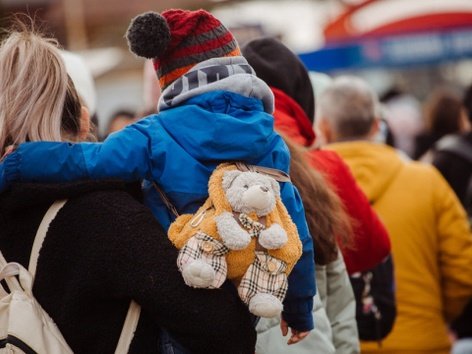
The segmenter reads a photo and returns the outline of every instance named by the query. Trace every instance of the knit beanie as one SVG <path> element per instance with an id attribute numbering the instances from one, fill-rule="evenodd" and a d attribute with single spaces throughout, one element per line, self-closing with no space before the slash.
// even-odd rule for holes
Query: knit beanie
<path id="1" fill-rule="evenodd" d="M 314 120 L 314 111 L 315 103 L 313 90 L 307 70 L 298 57 L 288 48 L 275 38 L 261 38 L 248 42 L 242 49 L 243 55 L 255 71 L 258 77 L 264 81 L 270 86 L 281 90 L 297 102 L 301 107 L 311 122 Z"/>
<path id="2" fill-rule="evenodd" d="M 211 14 L 204 10 L 191 11 L 178 9 L 170 9 L 159 14 L 155 12 L 148 12 L 135 17 L 131 22 L 126 35 L 130 49 L 136 55 L 153 60 L 154 65 L 159 81 L 162 90 L 191 69 L 195 65 L 210 58 L 237 56 L 242 55 L 235 39 L 222 23 Z"/>

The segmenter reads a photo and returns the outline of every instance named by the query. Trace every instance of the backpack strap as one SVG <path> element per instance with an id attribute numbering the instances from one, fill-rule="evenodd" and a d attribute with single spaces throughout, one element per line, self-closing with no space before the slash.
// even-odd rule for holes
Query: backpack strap
<path id="1" fill-rule="evenodd" d="M 29 261 L 28 270 L 31 274 L 33 281 L 35 276 L 39 254 L 41 248 L 47 233 L 50 224 L 56 216 L 60 209 L 64 206 L 67 201 L 67 199 L 63 200 L 58 200 L 53 203 L 47 211 L 42 220 L 38 229 L 34 240 L 32 249 Z"/>
<path id="2" fill-rule="evenodd" d="M 1 251 L 0 252 L 0 269 L 4 269 L 2 268 L 5 267 L 7 264 L 8 263 L 4 257 Z"/>
<path id="3" fill-rule="evenodd" d="M 265 167 L 254 165 L 249 165 L 245 163 L 241 162 L 236 162 L 235 164 L 237 168 L 241 171 L 245 172 L 248 171 L 260 173 L 268 176 L 273 178 L 279 182 L 291 182 L 291 179 L 289 175 L 283 171 L 277 169 Z"/>
<path id="4" fill-rule="evenodd" d="M 117 347 L 116 346 L 115 354 L 125 354 L 129 352 L 129 348 L 133 338 L 139 321 L 141 309 L 140 305 L 133 300 L 132 300 L 129 307 L 127 314 L 120 336 Z"/>
<path id="5" fill-rule="evenodd" d="M 273 178 L 279 182 L 291 182 L 291 179 L 289 175 L 283 171 L 277 169 L 265 167 L 254 165 L 249 165 L 243 162 L 235 162 L 234 164 L 240 171 L 245 172 L 249 171 L 263 174 Z M 161 188 L 153 181 L 153 186 L 160 196 L 163 202 L 167 208 L 177 219 L 180 215 L 175 207 Z"/>
<path id="6" fill-rule="evenodd" d="M 34 279 L 34 277 L 36 270 L 39 253 L 51 222 L 53 221 L 60 209 L 64 206 L 68 199 L 64 200 L 58 200 L 53 203 L 46 213 L 39 227 L 35 237 L 29 263 L 28 269 Z M 117 354 L 123 354 L 128 353 L 130 345 L 137 327 L 140 317 L 141 307 L 133 299 L 130 304 L 115 352 Z M 0 262 L 4 262 L 6 265 L 6 261 L 0 251 Z"/>
<path id="7" fill-rule="evenodd" d="M 171 211 L 172 213 L 176 218 L 180 216 L 176 208 L 175 207 L 161 188 L 153 181 L 153 183 L 152 181 L 154 187 L 158 193 L 160 195 L 161 199 L 167 208 L 167 209 Z"/>

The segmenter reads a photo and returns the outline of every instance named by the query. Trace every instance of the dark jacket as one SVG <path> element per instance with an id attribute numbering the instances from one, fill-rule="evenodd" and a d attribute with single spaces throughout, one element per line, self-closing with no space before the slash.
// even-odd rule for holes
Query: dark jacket
<path id="1" fill-rule="evenodd" d="M 438 169 L 448 182 L 469 214 L 469 221 L 471 217 L 472 205 L 467 204 L 467 194 L 471 178 L 472 178 L 472 161 L 468 160 L 463 156 L 444 150 L 439 150 L 434 153 L 433 165 Z M 472 337 L 472 326 L 470 325 L 472 322 L 472 301 L 470 301 L 459 318 L 454 321 L 451 327 L 459 338 Z M 462 139 L 472 145 L 472 132 L 463 135 Z"/>
<path id="2" fill-rule="evenodd" d="M 165 327 L 184 345 L 194 353 L 254 353 L 255 334 L 248 311 L 230 287 L 223 290 L 198 290 L 186 286 L 176 266 L 177 251 L 172 245 L 150 211 L 125 191 L 122 184 L 89 182 L 80 184 L 52 185 L 16 184 L 0 196 L 0 247 L 7 261 L 16 261 L 27 267 L 35 233 L 46 211 L 55 199 L 69 198 L 51 224 L 39 256 L 38 265 L 33 291 L 40 304 L 55 321 L 74 353 L 114 353 L 131 298 L 142 306 L 141 318 L 129 353 L 157 353 L 159 326 Z"/>
<path id="3" fill-rule="evenodd" d="M 472 162 L 464 157 L 448 151 L 439 150 L 434 152 L 433 164 L 441 173 L 453 189 L 465 208 L 469 207 L 466 203 L 466 193 L 472 173 Z M 462 139 L 472 145 L 472 131 L 462 136 Z"/>

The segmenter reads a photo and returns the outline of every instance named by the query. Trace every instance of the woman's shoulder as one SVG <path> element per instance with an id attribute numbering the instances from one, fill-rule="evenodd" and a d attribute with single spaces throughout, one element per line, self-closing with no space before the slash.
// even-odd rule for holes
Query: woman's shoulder
<path id="1" fill-rule="evenodd" d="M 77 228 L 84 229 L 88 229 L 91 234 L 100 234 L 102 238 L 105 237 L 116 239 L 121 239 L 120 235 L 141 235 L 161 233 L 165 238 L 165 232 L 149 210 L 142 202 L 141 197 L 141 193 L 139 184 L 131 184 L 115 183 L 111 182 L 109 185 L 105 185 L 71 197 L 64 208 L 62 216 L 62 220 L 69 223 Z"/>
<path id="2" fill-rule="evenodd" d="M 117 182 L 110 182 L 106 183 L 101 183 L 92 189 L 84 190 L 84 192 L 79 194 L 74 194 L 69 197 L 69 204 L 78 207 L 85 207 L 90 211 L 100 210 L 114 215 L 118 217 L 122 215 L 127 218 L 128 218 L 130 214 L 139 213 L 148 210 L 142 202 L 142 197 L 139 184 L 128 184 Z"/>

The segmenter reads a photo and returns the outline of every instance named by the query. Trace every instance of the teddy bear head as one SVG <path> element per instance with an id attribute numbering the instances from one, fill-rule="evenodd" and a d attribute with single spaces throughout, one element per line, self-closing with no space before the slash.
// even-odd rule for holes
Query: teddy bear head
<path id="1" fill-rule="evenodd" d="M 227 199 L 233 210 L 242 213 L 249 213 L 254 212 L 259 216 L 268 215 L 275 207 L 277 198 L 280 197 L 280 186 L 276 180 L 268 176 L 255 172 L 244 172 L 237 170 L 233 170 L 224 172 L 222 185 Z"/>

